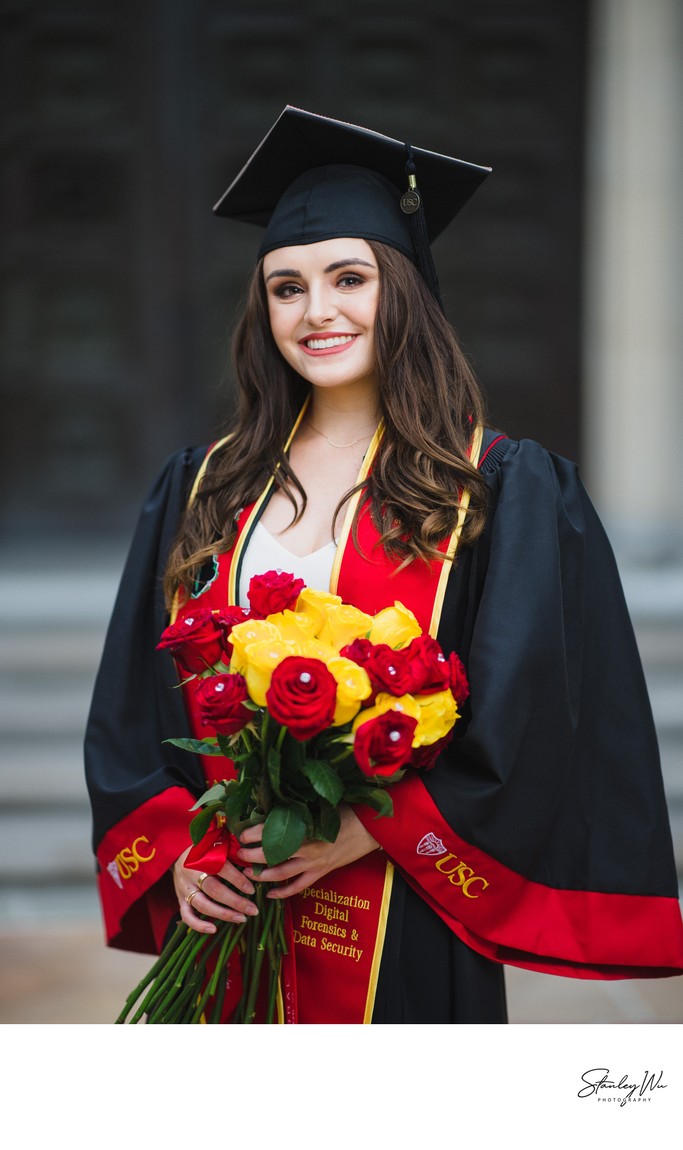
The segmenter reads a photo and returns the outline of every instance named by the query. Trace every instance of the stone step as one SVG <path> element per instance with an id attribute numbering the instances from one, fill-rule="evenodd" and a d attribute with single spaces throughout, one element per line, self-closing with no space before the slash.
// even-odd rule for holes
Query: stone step
<path id="1" fill-rule="evenodd" d="M 33 886 L 76 885 L 93 881 L 94 866 L 91 848 L 91 827 L 89 813 L 84 810 L 75 811 L 63 810 L 58 813 L 48 809 L 15 810 L 0 810 L 0 882 L 7 887 L 19 885 Z"/>
<path id="2" fill-rule="evenodd" d="M 17 736 L 10 737 L 4 736 L 0 744 L 0 807 L 34 804 L 38 806 L 49 804 L 54 807 L 70 806 L 87 807 L 88 798 L 84 774 L 82 740 L 55 735 L 51 731 L 49 738 Z"/>
<path id="3" fill-rule="evenodd" d="M 32 679 L 19 676 L 8 685 L 5 676 L 0 677 L 0 727 L 3 739 L 17 740 L 21 735 L 30 743 L 33 738 L 63 737 L 69 735 L 77 738 L 81 736 L 87 720 L 92 688 L 91 676 L 74 678 L 66 674 L 41 683 L 40 675 Z"/>
<path id="4" fill-rule="evenodd" d="M 27 675 L 40 675 L 44 678 L 65 673 L 81 673 L 92 677 L 101 657 L 106 627 L 105 621 L 85 625 L 70 623 L 67 619 L 64 624 L 53 623 L 49 626 L 26 627 L 18 625 L 14 627 L 4 626 L 0 629 L 2 640 L 0 647 L 0 673 L 4 677 Z"/>
<path id="5" fill-rule="evenodd" d="M 115 597 L 123 565 L 123 548 L 101 548 L 99 555 L 69 555 L 55 561 L 46 569 L 25 570 L 26 565 L 25 556 L 4 556 L 0 568 L 0 629 L 20 627 L 28 629 L 71 621 L 99 626 L 108 619 Z"/>

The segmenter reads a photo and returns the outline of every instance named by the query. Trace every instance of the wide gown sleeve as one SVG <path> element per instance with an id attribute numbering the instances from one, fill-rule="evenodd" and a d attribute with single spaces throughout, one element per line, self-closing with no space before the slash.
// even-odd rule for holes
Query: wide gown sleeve
<path id="1" fill-rule="evenodd" d="M 683 933 L 672 844 L 655 731 L 640 659 L 610 544 L 573 465 L 527 440 L 511 447 L 491 481 L 492 513 L 485 537 L 469 554 L 463 552 L 450 579 L 438 637 L 446 651 L 456 649 L 466 662 L 471 692 L 460 734 L 428 775 L 412 773 L 394 788 L 395 816 L 385 820 L 359 809 L 361 819 L 419 893 L 463 941 L 489 958 L 539 971 L 590 978 L 664 976 L 683 972 Z"/>
<path id="2" fill-rule="evenodd" d="M 191 482 L 206 452 L 206 448 L 179 451 L 168 461 L 143 504 L 121 580 L 96 679 L 85 737 L 85 768 L 93 815 L 93 845 L 97 860 L 97 881 L 109 945 L 151 953 L 158 951 L 176 904 L 168 869 L 188 844 L 189 810 L 202 789 L 203 776 L 197 758 L 162 742 L 171 734 L 180 737 L 190 734 L 174 664 L 168 653 L 155 650 L 166 620 L 161 583 L 165 561 L 186 503 Z"/>

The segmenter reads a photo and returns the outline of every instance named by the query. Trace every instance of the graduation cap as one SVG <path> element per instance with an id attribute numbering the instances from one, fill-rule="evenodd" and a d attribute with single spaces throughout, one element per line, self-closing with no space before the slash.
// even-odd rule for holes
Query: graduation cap
<path id="1" fill-rule="evenodd" d="M 489 173 L 491 169 L 416 147 L 364 128 L 324 117 L 288 105 L 213 209 L 217 215 L 265 227 L 259 257 L 274 249 L 348 236 L 378 241 L 400 250 L 416 263 L 434 294 L 439 300 L 438 283 L 429 244 L 444 230 Z"/>

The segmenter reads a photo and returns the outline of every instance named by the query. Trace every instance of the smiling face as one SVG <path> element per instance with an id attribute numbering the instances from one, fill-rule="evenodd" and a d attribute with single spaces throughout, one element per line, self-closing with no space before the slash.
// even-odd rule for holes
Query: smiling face
<path id="1" fill-rule="evenodd" d="M 379 298 L 379 269 L 370 245 L 362 239 L 341 238 L 277 249 L 264 257 L 263 271 L 272 333 L 280 353 L 296 372 L 317 388 L 375 389 L 375 352 L 374 327 Z"/>

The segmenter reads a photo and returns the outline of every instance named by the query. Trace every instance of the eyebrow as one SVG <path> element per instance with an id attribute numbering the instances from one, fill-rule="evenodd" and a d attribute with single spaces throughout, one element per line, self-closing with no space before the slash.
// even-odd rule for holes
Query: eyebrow
<path id="1" fill-rule="evenodd" d="M 337 260 L 324 268 L 324 273 L 327 274 L 345 267 L 361 265 L 362 266 L 375 269 L 375 265 L 360 258 Z M 272 278 L 303 278 L 301 271 L 290 268 L 276 269 L 267 276 L 265 282 L 269 282 Z"/>

